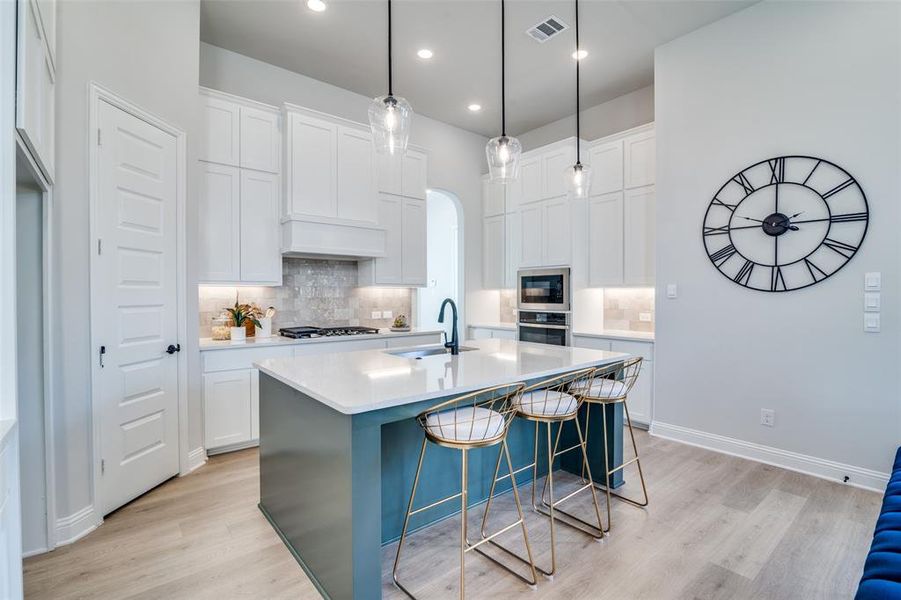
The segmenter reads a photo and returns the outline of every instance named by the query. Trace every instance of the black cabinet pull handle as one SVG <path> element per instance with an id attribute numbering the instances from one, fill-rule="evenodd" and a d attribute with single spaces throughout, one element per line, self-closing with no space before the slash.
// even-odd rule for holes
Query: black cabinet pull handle
<path id="1" fill-rule="evenodd" d="M 180 344 L 176 345 L 172 345 L 170 344 L 166 350 L 166 353 L 171 355 L 177 352 L 180 352 L 181 349 Z"/>

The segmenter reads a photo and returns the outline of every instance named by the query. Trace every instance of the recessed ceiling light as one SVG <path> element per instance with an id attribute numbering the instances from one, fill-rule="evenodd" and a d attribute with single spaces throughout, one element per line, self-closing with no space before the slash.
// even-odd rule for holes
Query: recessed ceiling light
<path id="1" fill-rule="evenodd" d="M 572 53 L 572 58 L 576 60 L 580 60 L 585 58 L 588 54 L 589 53 L 585 50 L 577 50 Z"/>
<path id="2" fill-rule="evenodd" d="M 477 112 L 481 110 L 481 105 L 476 103 L 471 103 L 473 104 L 468 105 L 468 110 L 472 112 Z"/>
<path id="3" fill-rule="evenodd" d="M 327 6 L 323 0 L 307 0 L 307 7 L 312 10 L 316 12 L 322 12 L 326 10 Z"/>
<path id="4" fill-rule="evenodd" d="M 419 50 L 418 50 L 417 54 L 420 58 L 424 59 L 428 59 L 432 58 L 433 54 L 433 53 L 430 49 L 424 48 Z"/>

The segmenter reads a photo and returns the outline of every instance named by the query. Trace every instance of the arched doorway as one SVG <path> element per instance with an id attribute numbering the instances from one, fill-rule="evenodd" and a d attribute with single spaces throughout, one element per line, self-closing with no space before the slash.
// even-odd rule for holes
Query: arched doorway
<path id="1" fill-rule="evenodd" d="M 426 198 L 428 243 L 427 260 L 427 287 L 418 289 L 417 298 L 417 328 L 444 329 L 450 334 L 450 318 L 443 325 L 438 323 L 438 317 L 441 304 L 445 298 L 452 298 L 457 305 L 459 314 L 460 339 L 465 339 L 463 312 L 463 281 L 462 230 L 463 222 L 462 205 L 457 196 L 445 190 L 429 189 Z"/>

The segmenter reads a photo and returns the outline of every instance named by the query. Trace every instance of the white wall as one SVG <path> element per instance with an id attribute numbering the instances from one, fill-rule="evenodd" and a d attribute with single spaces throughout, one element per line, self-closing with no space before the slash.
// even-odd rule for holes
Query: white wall
<path id="1" fill-rule="evenodd" d="M 58 17 L 56 104 L 56 175 L 54 220 L 58 225 L 53 243 L 54 327 L 56 372 L 54 407 L 55 467 L 58 518 L 62 520 L 92 505 L 91 361 L 96 357 L 90 345 L 88 262 L 93 245 L 89 237 L 88 161 L 88 84 L 94 81 L 188 133 L 188 164 L 196 161 L 196 128 L 199 104 L 197 93 L 199 29 L 199 1 L 191 0 L 176 2 L 133 1 L 129 2 L 71 0 L 57 3 Z M 191 448 L 200 444 L 202 429 L 198 375 L 190 391 Z M 189 257 L 196 230 L 195 181 L 188 178 L 188 223 Z M 180 342 L 197 357 L 197 318 L 189 322 L 188 339 Z M 197 295 L 189 292 L 187 315 L 197 315 Z M 194 262 L 189 260 L 189 279 L 196 281 Z M 78 522 L 71 530 L 90 524 Z M 200 373 L 197 361 L 191 371 Z"/>
<path id="2" fill-rule="evenodd" d="M 491 292 L 481 291 L 481 205 L 480 174 L 487 168 L 484 149 L 487 138 L 417 114 L 411 128 L 411 143 L 427 148 L 429 157 L 428 186 L 447 190 L 457 195 L 463 206 L 464 214 L 466 319 L 473 322 L 487 317 L 482 315 Z M 200 85 L 279 106 L 286 101 L 362 123 L 368 123 L 367 111 L 370 98 L 313 79 L 230 51 L 206 44 L 200 44 Z"/>
<path id="3" fill-rule="evenodd" d="M 796 462 L 796 467 L 839 476 L 845 469 L 785 452 L 887 473 L 901 436 L 899 390 L 899 319 L 901 315 L 899 244 L 901 173 L 901 5 L 894 3 L 763 2 L 656 49 L 655 79 L 657 143 L 657 320 L 655 360 L 655 421 L 778 449 L 776 453 L 747 446 L 742 450 Z M 832 160 L 857 178 L 870 201 L 870 229 L 860 251 L 841 271 L 818 285 L 787 293 L 755 293 L 732 283 L 715 270 L 705 254 L 700 232 L 706 206 L 724 181 L 753 162 L 783 154 L 807 154 Z M 868 271 L 883 272 L 882 333 L 862 332 L 863 276 Z M 760 408 L 776 409 L 776 427 L 759 426 Z M 667 283 L 678 283 L 679 299 L 667 300 L 663 292 Z M 851 468 L 852 483 L 866 481 L 866 473 Z"/>
<path id="4" fill-rule="evenodd" d="M 418 314 L 416 327 L 443 329 L 447 332 L 450 340 L 452 323 L 449 311 L 443 325 L 438 323 L 439 310 L 444 299 L 450 297 L 459 305 L 457 282 L 458 274 L 458 239 L 457 210 L 451 197 L 440 191 L 430 190 L 427 196 L 427 271 L 428 287 L 419 289 L 416 306 Z M 464 338 L 464 329 L 458 329 L 458 335 Z"/>
<path id="5" fill-rule="evenodd" d="M 580 127 L 582 140 L 594 140 L 654 121 L 654 86 L 648 86 L 611 100 L 582 110 Z M 529 150 L 575 135 L 576 127 L 574 114 L 529 131 L 518 136 L 525 152 Z"/>

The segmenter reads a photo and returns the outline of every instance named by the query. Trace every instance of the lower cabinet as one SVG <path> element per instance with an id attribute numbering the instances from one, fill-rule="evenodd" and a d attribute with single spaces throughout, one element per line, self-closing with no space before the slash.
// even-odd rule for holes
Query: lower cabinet
<path id="1" fill-rule="evenodd" d="M 203 379 L 203 386 L 205 421 L 204 428 L 205 446 L 210 449 L 250 442 L 253 430 L 251 410 L 252 398 L 252 380 L 259 378 L 252 375 L 253 368 L 204 374 Z"/>
<path id="2" fill-rule="evenodd" d="M 468 339 L 478 340 L 483 339 L 503 339 L 516 340 L 516 334 L 515 325 L 513 329 L 505 328 L 482 327 L 476 326 L 469 326 L 469 332 Z"/>
<path id="3" fill-rule="evenodd" d="M 639 376 L 627 399 L 629 413 L 634 425 L 649 427 L 653 418 L 653 386 L 654 379 L 653 342 L 647 342 L 588 336 L 581 336 L 576 333 L 573 337 L 573 344 L 578 347 L 589 348 L 626 353 L 644 358 Z"/>

